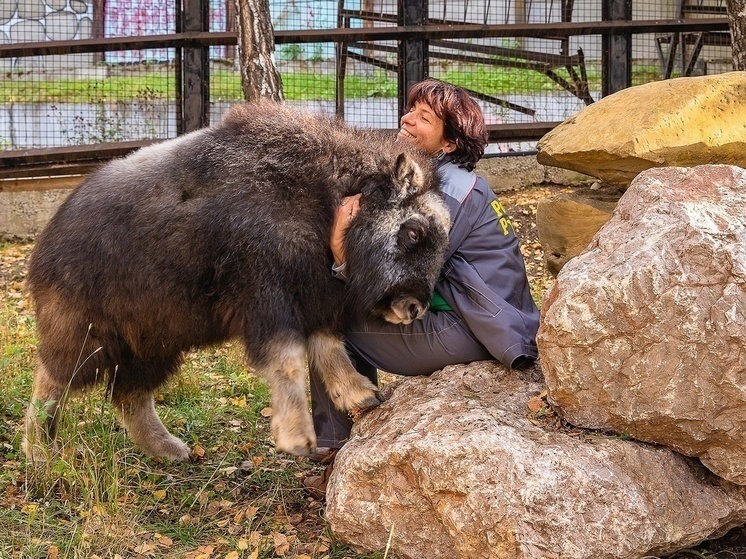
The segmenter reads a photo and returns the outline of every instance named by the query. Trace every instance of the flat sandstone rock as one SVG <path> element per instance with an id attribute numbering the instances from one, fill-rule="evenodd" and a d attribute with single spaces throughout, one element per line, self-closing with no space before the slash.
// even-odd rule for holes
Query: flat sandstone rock
<path id="1" fill-rule="evenodd" d="M 544 136 L 538 144 L 538 161 L 543 164 L 572 170 L 596 177 L 609 184 L 626 187 L 637 174 L 648 168 L 664 166 L 690 167 L 701 164 L 720 163 L 746 167 L 746 72 L 731 72 L 710 76 L 677 78 L 628 88 L 611 95 L 583 109 Z"/>

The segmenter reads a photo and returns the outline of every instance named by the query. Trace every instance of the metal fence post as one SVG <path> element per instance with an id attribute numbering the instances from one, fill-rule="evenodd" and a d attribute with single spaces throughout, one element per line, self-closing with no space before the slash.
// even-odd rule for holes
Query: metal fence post
<path id="1" fill-rule="evenodd" d="M 411 86 L 425 78 L 428 74 L 428 41 L 424 39 L 405 38 L 399 42 L 398 53 L 398 103 L 399 117 L 401 118 L 406 110 L 407 95 Z M 399 0 L 398 5 L 398 26 L 426 25 L 428 20 L 428 0 Z"/>
<path id="2" fill-rule="evenodd" d="M 632 46 L 632 39 L 630 33 L 619 33 L 612 31 L 603 35 L 602 40 L 602 96 L 606 96 L 620 90 L 631 86 Z M 602 21 L 632 20 L 632 0 L 602 0 Z"/>
<path id="3" fill-rule="evenodd" d="M 180 114 L 177 118 L 178 134 L 186 133 L 200 128 L 209 125 L 209 47 L 191 47 L 182 49 L 181 60 L 177 57 L 177 70 L 178 75 L 177 84 L 180 96 Z M 177 22 L 179 32 L 209 32 L 209 0 L 176 0 L 180 6 Z"/>

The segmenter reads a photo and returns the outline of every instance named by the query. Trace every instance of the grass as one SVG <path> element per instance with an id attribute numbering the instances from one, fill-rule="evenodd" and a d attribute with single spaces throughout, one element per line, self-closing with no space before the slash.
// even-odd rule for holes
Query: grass
<path id="1" fill-rule="evenodd" d="M 71 77 L 55 77 L 24 71 L 8 72 L 0 82 L 0 103 L 56 103 L 131 102 L 138 101 L 146 94 L 149 99 L 175 101 L 175 84 L 172 67 L 157 65 L 141 65 L 136 67 L 111 68 L 108 77 L 75 78 Z M 495 95 L 522 93 L 529 94 L 556 90 L 560 87 L 547 77 L 535 71 L 507 68 L 487 68 L 480 66 L 469 69 L 446 69 L 439 75 L 444 79 L 463 86 Z M 335 99 L 335 74 L 316 71 L 311 64 L 307 72 L 288 72 L 282 74 L 284 94 L 288 100 L 310 100 L 331 101 Z M 395 98 L 397 94 L 396 76 L 377 69 L 370 76 L 348 75 L 345 81 L 345 94 L 348 99 L 377 97 Z M 243 99 L 239 72 L 224 68 L 214 67 L 210 77 L 210 95 L 212 100 L 237 101 Z M 558 70 L 559 75 L 566 75 L 566 70 Z M 601 82 L 597 79 L 591 78 L 591 83 Z"/>
<path id="2" fill-rule="evenodd" d="M 0 81 L 0 104 L 17 103 L 109 103 L 142 101 L 145 96 L 149 100 L 175 101 L 176 89 L 172 65 L 143 64 L 133 66 L 107 67 L 108 77 L 59 77 L 20 70 L 6 73 Z M 446 64 L 437 68 L 433 75 L 464 87 L 498 96 L 514 94 L 538 94 L 561 90 L 560 86 L 541 73 L 527 69 Z M 334 101 L 337 80 L 333 72 L 321 70 L 308 62 L 304 71 L 283 72 L 282 77 L 285 97 L 289 100 Z M 348 75 L 345 80 L 345 96 L 349 99 L 380 97 L 394 98 L 397 94 L 396 76 L 380 69 L 369 75 Z M 239 72 L 216 64 L 210 74 L 210 98 L 214 101 L 238 101 L 243 99 Z M 638 84 L 661 79 L 659 68 L 648 65 L 638 65 L 633 70 L 633 83 Z M 600 89 L 601 77 L 597 69 L 588 66 L 588 79 L 591 90 Z M 570 81 L 566 69 L 560 68 L 555 72 Z"/>
<path id="3" fill-rule="evenodd" d="M 33 467 L 20 452 L 22 418 L 31 393 L 36 337 L 33 316 L 23 290 L 26 262 L 32 243 L 0 243 L 0 477 L 0 559 L 122 558 L 257 559 L 284 557 L 295 559 L 384 559 L 386 553 L 358 554 L 332 539 L 323 518 L 323 506 L 300 490 L 300 479 L 321 469 L 308 461 L 277 454 L 269 441 L 269 398 L 265 383 L 245 369 L 239 347 L 230 343 L 190 354 L 181 374 L 159 392 L 157 409 L 167 427 L 190 444 L 199 458 L 185 465 L 146 458 L 125 436 L 101 389 L 69 400 L 60 427 L 61 454 L 42 466 Z M 560 191 L 544 187 L 500 194 L 522 243 L 533 296 L 539 302 L 553 281 L 546 271 L 535 228 L 535 210 L 540 199 Z M 678 553 L 675 559 L 736 557 L 727 550 L 717 554 L 700 547 Z"/>
<path id="4" fill-rule="evenodd" d="M 166 426 L 196 449 L 197 460 L 186 464 L 169 463 L 145 457 L 126 437 L 101 389 L 68 400 L 60 426 L 61 453 L 46 463 L 34 466 L 25 460 L 20 449 L 23 414 L 31 392 L 36 340 L 33 317 L 22 289 L 29 244 L 0 243 L 0 395 L 0 542 L 0 558 L 71 557 L 199 557 L 264 558 L 284 556 L 302 559 L 379 557 L 354 554 L 330 538 L 322 518 L 322 504 L 309 498 L 300 488 L 299 479 L 319 469 L 308 461 L 277 454 L 269 441 L 269 398 L 265 382 L 246 370 L 239 347 L 228 344 L 191 354 L 181 374 L 158 394 L 158 410 Z"/>

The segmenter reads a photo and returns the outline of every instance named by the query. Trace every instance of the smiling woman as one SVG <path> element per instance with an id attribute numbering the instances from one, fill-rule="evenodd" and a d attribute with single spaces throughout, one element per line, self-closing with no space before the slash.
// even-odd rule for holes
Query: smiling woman
<path id="1" fill-rule="evenodd" d="M 450 364 L 496 359 L 507 367 L 519 367 L 532 363 L 538 356 L 535 340 L 539 322 L 539 313 L 531 295 L 518 239 L 507 217 L 486 181 L 472 171 L 487 145 L 487 133 L 481 110 L 463 89 L 438 80 L 429 79 L 414 85 L 408 97 L 409 111 L 402 118 L 397 140 L 415 145 L 431 157 L 441 179 L 441 188 L 451 219 L 447 260 L 441 271 L 429 310 L 413 322 L 396 324 L 356 323 L 345 331 L 347 346 L 357 370 L 376 383 L 378 369 L 405 375 L 427 375 Z M 319 447 L 316 456 L 331 455 L 347 441 L 351 426 L 350 418 L 333 406 L 317 371 L 311 367 L 311 382 L 314 422 Z M 335 271 L 344 266 L 347 257 L 345 238 L 349 209 L 356 202 L 349 198 L 338 209 L 331 244 L 335 251 Z M 334 461 L 323 475 L 307 478 L 303 483 L 313 495 L 323 496 Z"/>

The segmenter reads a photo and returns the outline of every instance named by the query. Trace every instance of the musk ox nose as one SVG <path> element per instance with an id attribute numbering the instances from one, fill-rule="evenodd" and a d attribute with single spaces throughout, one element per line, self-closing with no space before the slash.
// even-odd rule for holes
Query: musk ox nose
<path id="1" fill-rule="evenodd" d="M 414 303 L 410 305 L 409 310 L 409 316 L 411 320 L 415 320 L 421 317 L 421 313 L 424 314 L 423 308 L 419 305 L 420 304 Z"/>
<path id="2" fill-rule="evenodd" d="M 423 303 L 416 298 L 411 296 L 403 296 L 393 300 L 384 315 L 385 320 L 392 323 L 408 324 L 415 320 L 422 318 L 428 309 L 429 303 Z"/>

